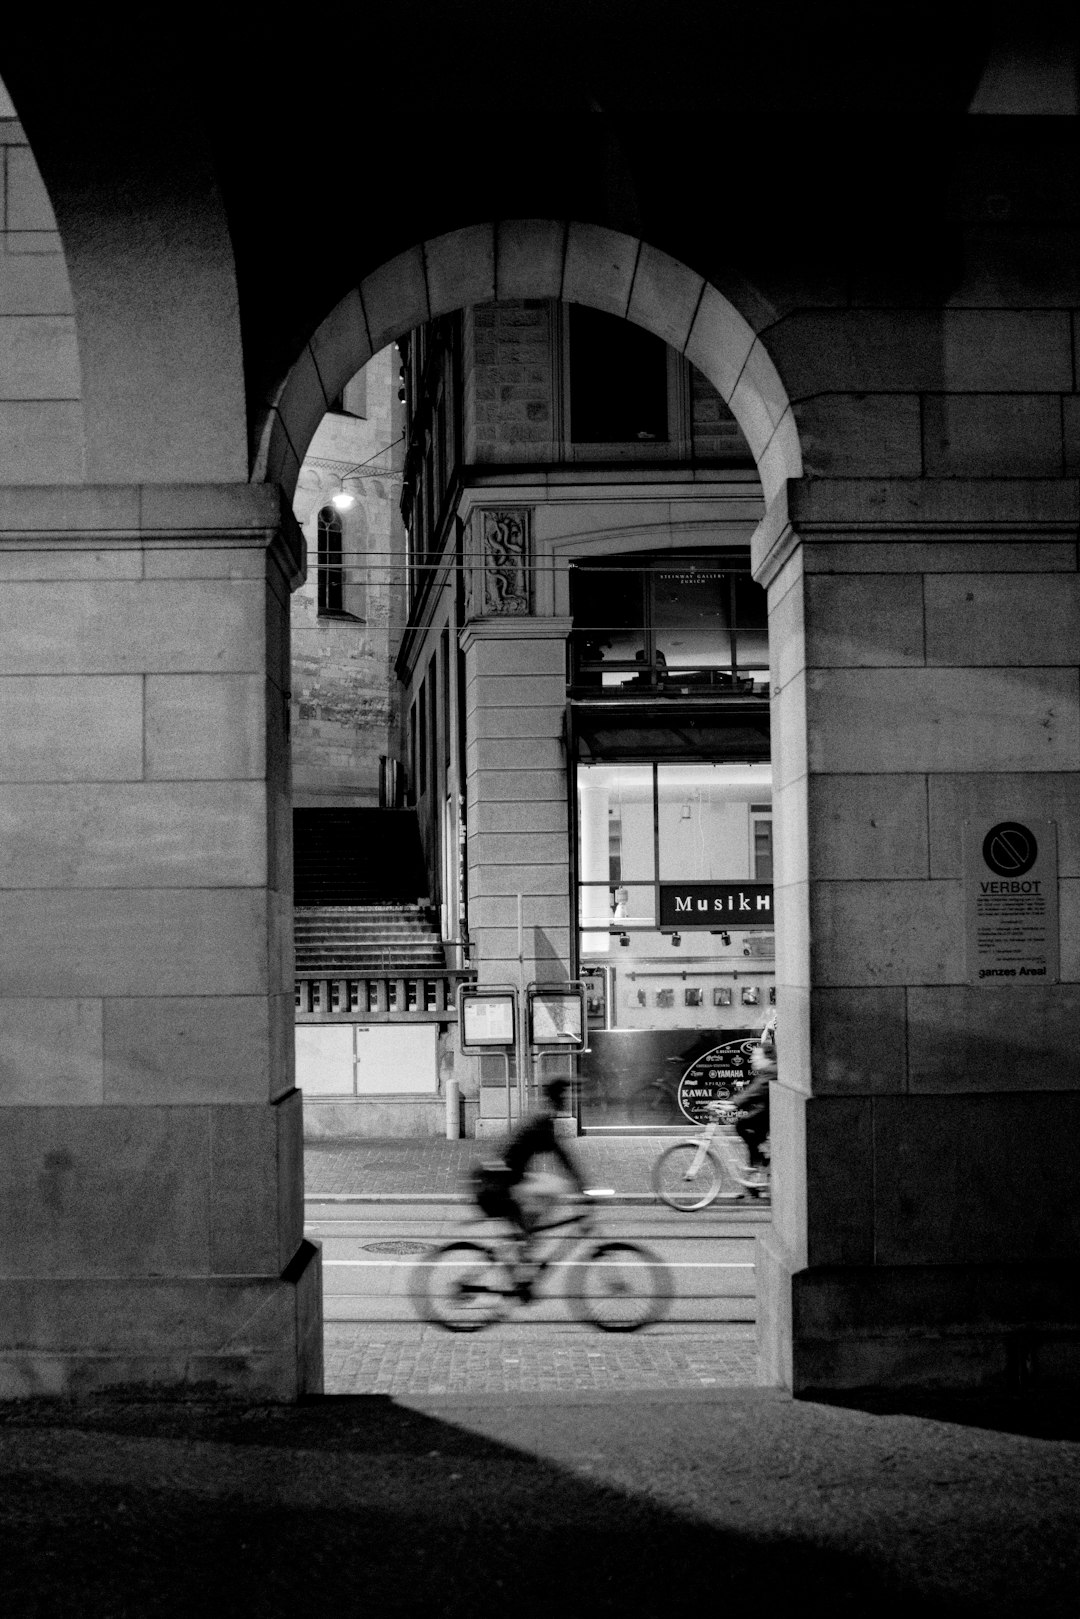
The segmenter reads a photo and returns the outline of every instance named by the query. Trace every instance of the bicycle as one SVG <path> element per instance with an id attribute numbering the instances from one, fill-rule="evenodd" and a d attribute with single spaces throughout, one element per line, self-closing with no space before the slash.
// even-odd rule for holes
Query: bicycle
<path id="1" fill-rule="evenodd" d="M 536 1284 L 556 1263 L 565 1263 L 568 1274 L 564 1297 L 574 1317 L 605 1332 L 631 1333 L 660 1320 L 666 1313 L 674 1292 L 670 1271 L 657 1254 L 637 1243 L 596 1239 L 579 1259 L 570 1263 L 568 1256 L 578 1244 L 599 1236 L 593 1210 L 586 1206 L 561 1219 L 547 1220 L 530 1231 L 529 1243 L 546 1232 L 566 1230 L 544 1254 L 523 1256 L 520 1239 L 510 1237 L 499 1244 L 459 1239 L 432 1247 L 418 1263 L 410 1277 L 409 1296 L 419 1318 L 453 1332 L 477 1332 L 503 1319 L 513 1305 L 525 1306 L 536 1298 Z"/>
<path id="2" fill-rule="evenodd" d="M 736 1196 L 748 1193 L 757 1198 L 766 1197 L 769 1191 L 769 1172 L 767 1167 L 761 1171 L 752 1170 L 747 1162 L 746 1149 L 735 1129 L 736 1105 L 713 1102 L 704 1111 L 712 1117 L 699 1138 L 675 1143 L 663 1150 L 652 1167 L 651 1181 L 654 1192 L 671 1208 L 681 1212 L 696 1212 L 708 1206 L 718 1198 L 726 1184 L 736 1183 Z"/>

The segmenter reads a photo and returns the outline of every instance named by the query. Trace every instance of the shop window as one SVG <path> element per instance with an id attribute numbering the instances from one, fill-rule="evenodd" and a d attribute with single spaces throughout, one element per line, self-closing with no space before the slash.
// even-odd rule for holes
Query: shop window
<path id="1" fill-rule="evenodd" d="M 330 507 L 324 507 L 318 514 L 318 569 L 317 590 L 318 612 L 321 617 L 344 613 L 343 527 L 341 516 Z"/>
<path id="2" fill-rule="evenodd" d="M 772 874 L 771 767 L 765 760 L 722 763 L 638 764 L 577 764 L 578 891 L 578 970 L 588 986 L 589 1050 L 581 1058 L 584 1121 L 589 1129 L 682 1125 L 693 1122 L 695 1102 L 721 1095 L 750 1077 L 748 1051 L 776 999 Z"/>
<path id="3" fill-rule="evenodd" d="M 580 697 L 634 694 L 695 695 L 708 690 L 764 694 L 767 690 L 768 660 L 767 607 L 765 593 L 749 576 L 747 561 L 726 554 L 681 556 L 670 554 L 577 563 L 571 567 L 571 608 L 573 619 L 571 687 Z"/>

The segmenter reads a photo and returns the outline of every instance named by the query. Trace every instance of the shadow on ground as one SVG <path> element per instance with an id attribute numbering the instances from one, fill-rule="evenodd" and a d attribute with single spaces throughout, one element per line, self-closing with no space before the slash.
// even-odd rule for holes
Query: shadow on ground
<path id="1" fill-rule="evenodd" d="M 0 1587 L 5 1615 L 183 1615 L 221 1611 L 266 1616 L 325 1612 L 576 1619 L 578 1615 L 665 1616 L 674 1609 L 876 1615 L 960 1615 L 1021 1613 L 1037 1602 L 1041 1616 L 1073 1612 L 1076 1567 L 1051 1561 L 1036 1580 L 1042 1534 L 1059 1543 L 1073 1512 L 1054 1483 L 1062 1523 L 1047 1521 L 1037 1500 L 1019 1518 L 1002 1496 L 1000 1458 L 983 1443 L 977 1454 L 999 1500 L 984 1517 L 951 1437 L 945 1467 L 940 1434 L 928 1433 L 931 1473 L 951 1469 L 962 1490 L 947 1506 L 953 1539 L 941 1541 L 939 1496 L 909 1522 L 886 1503 L 926 1493 L 922 1477 L 888 1482 L 884 1511 L 866 1509 L 860 1469 L 873 1478 L 897 1453 L 895 1421 L 825 1408 L 809 1413 L 788 1402 L 731 1398 L 718 1404 L 625 1400 L 611 1404 L 420 1410 L 371 1396 L 315 1401 L 297 1408 L 113 1404 L 9 1406 L 0 1410 Z M 1018 1526 L 1019 1563 L 1001 1562 L 1001 1510 Z M 922 1439 L 901 1419 L 918 1474 Z M 944 1582 L 936 1562 L 954 1559 Z"/>
<path id="2" fill-rule="evenodd" d="M 866 1391 L 851 1394 L 821 1393 L 810 1396 L 816 1403 L 864 1412 L 873 1416 L 906 1416 L 1046 1440 L 1080 1443 L 1080 1399 L 1039 1394 L 961 1395 L 929 1392 L 908 1394 Z"/>

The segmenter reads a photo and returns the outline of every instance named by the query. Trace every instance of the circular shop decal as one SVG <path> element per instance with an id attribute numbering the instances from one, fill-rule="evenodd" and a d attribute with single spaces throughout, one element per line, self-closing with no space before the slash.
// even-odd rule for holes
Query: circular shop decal
<path id="1" fill-rule="evenodd" d="M 982 853 L 985 864 L 996 874 L 1003 877 L 1021 877 L 1031 869 L 1038 857 L 1038 847 L 1036 839 L 1030 828 L 1015 822 L 1002 822 L 992 827 L 985 837 L 982 846 Z"/>
<path id="2" fill-rule="evenodd" d="M 705 1112 L 706 1104 L 729 1099 L 748 1086 L 753 1076 L 749 1056 L 758 1042 L 755 1036 L 731 1041 L 713 1048 L 696 1059 L 679 1080 L 677 1096 L 679 1106 L 684 1116 L 696 1125 L 704 1125 L 710 1122 Z"/>

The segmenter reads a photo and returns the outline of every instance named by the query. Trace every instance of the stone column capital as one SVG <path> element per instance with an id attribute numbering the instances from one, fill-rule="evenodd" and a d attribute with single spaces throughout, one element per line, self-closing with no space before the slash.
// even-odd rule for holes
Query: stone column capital
<path id="1" fill-rule="evenodd" d="M 85 549 L 144 547 L 219 547 L 263 548 L 273 556 L 293 589 L 304 579 L 306 550 L 303 537 L 284 492 L 277 485 L 237 483 L 208 484 L 0 486 L 0 548 L 18 550 L 62 547 Z"/>
<path id="2" fill-rule="evenodd" d="M 990 538 L 996 536 L 1050 537 L 1074 535 L 1080 520 L 1080 480 L 1061 478 L 943 478 L 805 479 L 787 480 L 774 497 L 751 539 L 752 568 L 757 581 L 766 587 L 798 545 L 815 541 L 958 537 Z"/>
<path id="3" fill-rule="evenodd" d="M 477 618 L 469 620 L 459 632 L 459 645 L 466 654 L 473 646 L 481 642 L 504 641 L 517 642 L 543 640 L 566 640 L 573 628 L 573 621 L 568 617 L 547 617 L 524 620 L 515 618 Z"/>

